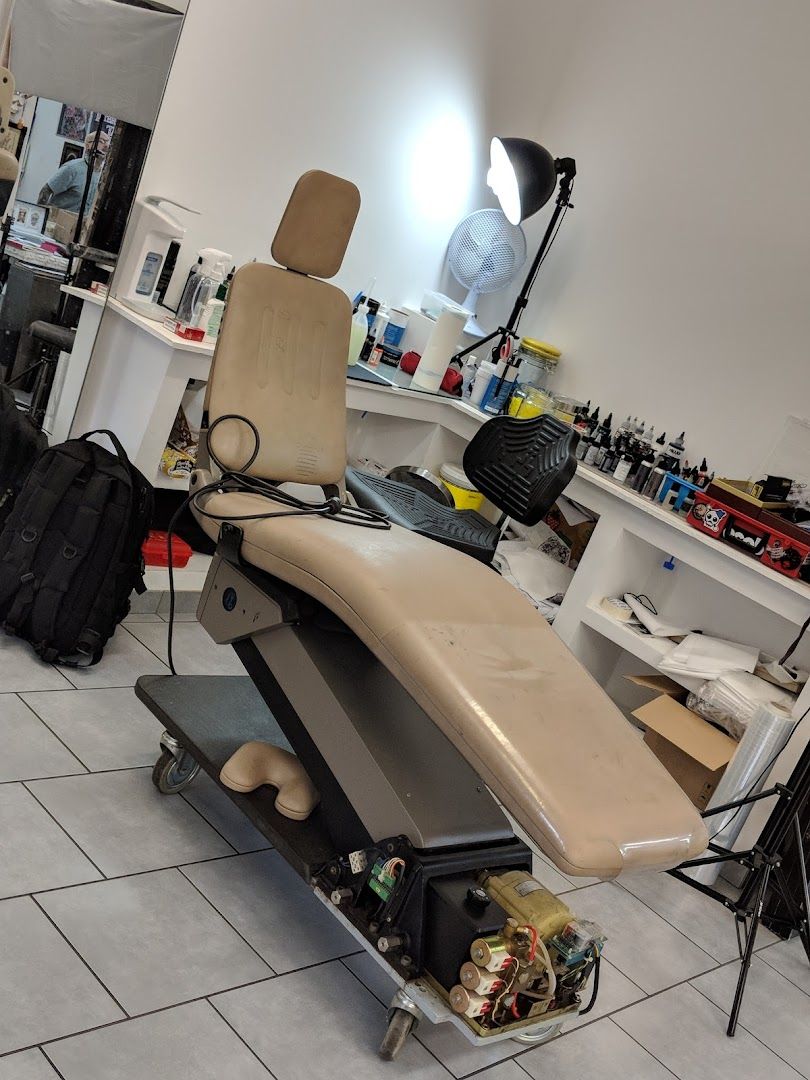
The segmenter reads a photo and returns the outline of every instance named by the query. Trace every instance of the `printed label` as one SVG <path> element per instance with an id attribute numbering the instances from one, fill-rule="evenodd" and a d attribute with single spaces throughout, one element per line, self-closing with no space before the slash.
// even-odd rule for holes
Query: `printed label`
<path id="1" fill-rule="evenodd" d="M 519 896 L 524 897 L 536 891 L 543 890 L 544 886 L 540 883 L 532 879 L 527 879 L 516 886 L 515 891 Z"/>
<path id="2" fill-rule="evenodd" d="M 149 252 L 145 257 L 141 272 L 135 290 L 138 295 L 151 296 L 156 286 L 163 259 L 161 255 L 155 252 Z"/>

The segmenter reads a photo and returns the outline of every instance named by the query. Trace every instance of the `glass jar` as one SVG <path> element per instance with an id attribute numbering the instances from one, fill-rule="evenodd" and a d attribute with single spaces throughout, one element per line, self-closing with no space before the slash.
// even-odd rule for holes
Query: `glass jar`
<path id="1" fill-rule="evenodd" d="M 583 403 L 573 398 L 560 395 L 554 395 L 553 404 L 553 412 L 556 417 L 562 421 L 569 424 L 573 424 L 575 418 Z"/>
<path id="2" fill-rule="evenodd" d="M 518 383 L 534 386 L 543 389 L 548 389 L 556 372 L 561 353 L 554 346 L 529 338 L 522 338 L 516 353 L 519 363 L 517 379 Z"/>
<path id="3" fill-rule="evenodd" d="M 510 416 L 526 419 L 540 415 L 551 407 L 552 397 L 544 391 L 534 386 L 526 384 L 519 384 L 513 393 L 509 403 L 508 412 Z"/>

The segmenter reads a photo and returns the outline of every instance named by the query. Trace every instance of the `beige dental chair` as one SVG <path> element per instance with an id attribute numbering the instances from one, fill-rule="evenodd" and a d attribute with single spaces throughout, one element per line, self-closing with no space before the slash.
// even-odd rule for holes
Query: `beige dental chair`
<path id="1" fill-rule="evenodd" d="M 201 468 L 191 477 L 199 523 L 218 544 L 197 614 L 215 641 L 233 645 L 250 678 L 142 677 L 136 692 L 167 725 L 162 791 L 172 788 L 172 775 L 187 783 L 190 756 L 215 777 L 244 743 L 251 745 L 221 776 L 225 787 L 238 764 L 251 773 L 263 742 L 294 752 L 311 783 L 307 820 L 287 820 L 272 790 L 252 787 L 242 767 L 228 793 L 406 988 L 423 971 L 477 1038 L 507 1037 L 515 1027 L 537 1025 L 539 1007 L 517 997 L 506 1020 L 486 1019 L 487 1005 L 455 986 L 472 937 L 483 956 L 510 915 L 552 943 L 574 917 L 566 907 L 530 878 L 531 852 L 516 836 L 501 806 L 564 874 L 612 878 L 624 871 L 671 868 L 706 848 L 707 835 L 699 814 L 609 699 L 527 600 L 482 562 L 396 525 L 386 530 L 352 526 L 323 516 L 262 516 L 283 509 L 258 493 L 217 488 L 215 470 Z M 316 171 L 300 177 L 271 246 L 277 265 L 244 265 L 234 276 L 207 392 L 208 449 L 222 468 L 280 484 L 308 485 L 313 502 L 340 492 L 346 463 L 346 355 L 352 309 L 344 292 L 322 280 L 337 274 L 359 209 L 358 190 L 347 181 Z M 553 1020 L 578 1007 L 576 979 L 587 977 L 600 952 L 595 937 L 555 992 L 550 965 L 529 984 L 546 987 L 539 997 Z M 512 938 L 500 948 L 517 963 L 525 962 Z M 506 875 L 482 897 L 475 883 Z M 504 883 L 510 874 L 523 875 L 514 895 Z M 528 970 L 541 962 L 529 948 Z"/>

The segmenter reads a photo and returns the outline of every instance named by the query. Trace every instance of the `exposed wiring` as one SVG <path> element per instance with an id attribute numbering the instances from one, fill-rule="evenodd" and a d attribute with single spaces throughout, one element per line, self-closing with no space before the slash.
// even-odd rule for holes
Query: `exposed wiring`
<path id="1" fill-rule="evenodd" d="M 346 504 L 336 495 L 321 502 L 310 503 L 282 490 L 271 482 L 247 473 L 258 457 L 260 449 L 260 435 L 257 427 L 249 418 L 236 414 L 223 414 L 215 419 L 207 429 L 208 456 L 221 474 L 219 478 L 189 494 L 172 516 L 167 529 L 167 546 L 170 601 L 167 646 L 168 665 L 173 675 L 177 674 L 173 658 L 173 638 L 175 607 L 175 590 L 172 553 L 172 540 L 178 522 L 183 512 L 190 506 L 202 517 L 221 522 L 260 521 L 283 517 L 299 517 L 310 516 L 327 518 L 342 524 L 375 529 L 388 530 L 392 526 L 387 516 L 380 512 Z M 227 469 L 217 457 L 210 445 L 213 432 L 219 424 L 229 420 L 243 423 L 250 429 L 254 442 L 252 452 L 240 469 Z M 285 508 L 278 510 L 239 515 L 211 513 L 199 503 L 203 496 L 214 494 L 249 494 L 264 498 Z"/>
<path id="2" fill-rule="evenodd" d="M 601 952 L 598 946 L 594 945 L 594 964 L 593 987 L 591 998 L 587 1006 L 579 1012 L 578 1016 L 583 1016 L 591 1012 L 596 1003 L 599 989 L 599 978 L 600 972 Z"/>

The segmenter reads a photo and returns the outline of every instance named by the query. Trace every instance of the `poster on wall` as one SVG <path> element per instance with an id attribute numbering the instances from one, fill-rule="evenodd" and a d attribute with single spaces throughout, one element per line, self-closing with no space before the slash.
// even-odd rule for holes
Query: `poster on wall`
<path id="1" fill-rule="evenodd" d="M 84 145 L 81 143 L 64 142 L 59 164 L 62 165 L 69 161 L 78 160 L 84 155 Z"/>
<path id="2" fill-rule="evenodd" d="M 73 141 L 83 142 L 87 129 L 89 113 L 86 109 L 76 106 L 64 104 L 62 107 L 57 127 L 57 135 Z"/>

